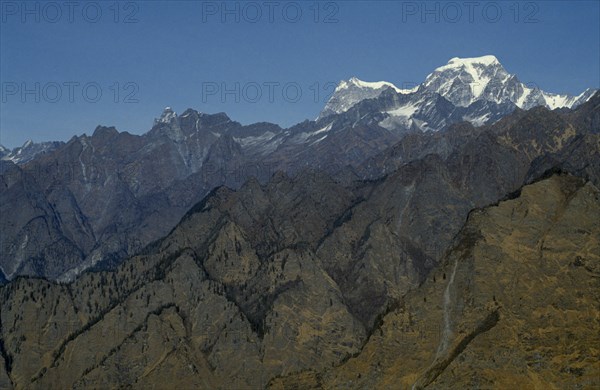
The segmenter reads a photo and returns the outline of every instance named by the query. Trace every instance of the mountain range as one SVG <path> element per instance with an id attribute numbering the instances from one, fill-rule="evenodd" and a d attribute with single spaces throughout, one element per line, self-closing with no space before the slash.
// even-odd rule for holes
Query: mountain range
<path id="1" fill-rule="evenodd" d="M 104 126 L 65 142 L 36 147 L 29 143 L 0 160 L 0 388 L 195 388 L 210 389 L 591 388 L 600 387 L 598 316 L 600 255 L 600 93 L 590 89 L 576 97 L 554 95 L 523 85 L 491 56 L 451 60 L 413 89 L 400 89 L 387 82 L 367 83 L 354 78 L 341 83 L 318 118 L 285 129 L 268 122 L 242 126 L 223 113 L 207 114 L 190 109 L 178 114 L 168 106 L 145 135 L 135 135 Z"/>
<path id="2" fill-rule="evenodd" d="M 455 130 L 439 138 L 433 133 L 444 132 L 455 124 L 467 122 L 475 126 L 492 124 L 511 113 L 534 107 L 576 107 L 589 99 L 594 91 L 589 89 L 577 97 L 549 94 L 536 88 L 530 89 L 506 72 L 494 56 L 468 59 L 453 59 L 430 74 L 422 84 L 410 90 L 402 90 L 387 82 L 367 83 L 354 79 L 342 81 L 316 121 L 305 121 L 285 130 L 270 122 L 244 126 L 232 120 L 224 113 L 206 114 L 189 109 L 179 115 L 167 107 L 149 132 L 140 136 L 100 126 L 92 134 L 74 137 L 68 142 L 28 143 L 10 152 L 4 150 L 0 170 L 3 186 L 0 195 L 3 211 L 0 270 L 9 281 L 18 275 L 40 276 L 68 281 L 90 267 L 111 267 L 167 233 L 193 204 L 201 200 L 212 188 L 222 184 L 236 189 L 252 176 L 264 184 L 277 170 L 293 176 L 307 168 L 322 170 L 340 180 L 373 179 L 388 171 L 389 167 L 379 170 L 375 160 L 380 160 L 395 147 L 417 139 L 439 139 L 446 144 Z M 429 149 L 413 148 L 415 154 Z M 391 164 L 397 168 L 405 159 Z"/>
<path id="3" fill-rule="evenodd" d="M 540 105 L 550 109 L 565 108 L 574 108 L 586 101 L 597 91 L 590 87 L 577 96 L 544 92 L 536 86 L 529 86 L 519 81 L 516 75 L 510 75 L 493 55 L 474 58 L 452 58 L 447 64 L 436 69 L 426 77 L 424 82 L 410 89 L 401 89 L 388 82 L 364 82 L 353 76 L 349 81 L 341 81 L 318 118 L 345 112 L 363 100 L 376 98 L 389 89 L 399 95 L 408 95 L 401 103 L 381 111 L 388 114 L 388 126 L 402 119 L 409 126 L 414 124 L 424 130 L 439 130 L 441 125 L 428 122 L 427 100 L 431 99 L 431 95 L 440 95 L 453 105 L 453 109 L 461 111 L 462 119 L 477 125 L 488 123 L 512 111 L 517 107 L 526 110 Z"/>
<path id="4" fill-rule="evenodd" d="M 86 272 L 70 283 L 53 283 L 43 279 L 19 277 L 1 289 L 0 383 L 9 388 L 173 386 L 203 388 L 335 388 L 444 387 L 577 385 L 585 388 L 598 386 L 596 305 L 600 241 L 599 128 L 582 126 L 598 120 L 600 100 L 600 94 L 574 112 L 558 113 L 542 108 L 515 113 L 487 129 L 460 124 L 443 133 L 424 134 L 420 144 L 430 145 L 440 142 L 431 135 L 448 134 L 454 147 L 449 154 L 426 153 L 379 179 L 342 184 L 321 171 L 305 170 L 293 178 L 277 171 L 265 185 L 252 178 L 237 190 L 220 185 L 187 212 L 172 231 L 110 271 Z M 543 169 L 549 157 L 553 163 L 550 169 Z"/>

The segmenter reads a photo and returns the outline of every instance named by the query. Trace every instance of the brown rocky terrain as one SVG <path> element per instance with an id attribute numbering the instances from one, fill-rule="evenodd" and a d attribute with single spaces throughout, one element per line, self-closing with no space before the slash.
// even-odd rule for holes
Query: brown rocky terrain
<path id="1" fill-rule="evenodd" d="M 3 288 L 0 312 L 3 368 L 2 382 L 16 388 L 143 386 L 168 382 L 203 388 L 260 388 L 283 380 L 301 383 L 307 378 L 325 384 L 326 374 L 348 387 L 343 369 L 327 370 L 354 361 L 350 356 L 364 357 L 370 345 L 383 336 L 387 320 L 412 298 L 421 308 L 409 315 L 409 324 L 427 302 L 433 302 L 446 292 L 443 281 L 432 285 L 431 278 L 448 281 L 453 272 L 444 253 L 455 240 L 467 217 L 472 209 L 493 203 L 548 166 L 583 172 L 594 182 L 598 156 L 593 132 L 579 137 L 559 113 L 548 120 L 531 121 L 542 113 L 534 111 L 501 121 L 504 131 L 480 131 L 446 155 L 431 154 L 412 160 L 381 179 L 342 185 L 320 171 L 306 170 L 293 179 L 279 172 L 265 185 L 251 179 L 237 191 L 221 186 L 190 210 L 168 236 L 156 242 L 112 272 L 86 273 L 70 284 L 57 284 L 38 279 L 18 278 Z M 433 369 L 422 373 L 429 366 L 419 360 L 402 385 L 422 374 L 421 383 L 441 380 L 451 365 L 483 331 L 502 319 L 502 310 L 489 316 L 476 305 L 477 318 L 465 314 L 464 342 L 446 338 L 450 355 L 433 356 L 434 346 L 421 352 Z M 558 187 L 569 200 L 578 188 L 594 189 L 593 185 L 561 177 L 561 184 L 538 192 L 551 194 Z M 594 238 L 598 231 L 572 221 L 572 233 Z M 430 332 L 422 326 L 437 326 L 440 312 L 433 309 L 417 333 Z M 588 199 L 591 209 L 582 211 L 582 222 L 595 219 L 597 197 Z M 533 234 L 542 229 L 524 219 L 520 235 Z M 552 216 L 554 204 L 534 204 L 533 209 Z M 498 234 L 516 230 L 498 223 L 493 227 Z M 501 270 L 481 276 L 485 279 L 501 280 Z M 394 357 L 387 343 L 381 344 L 382 356 Z M 540 137 L 548 132 L 552 136 L 540 152 Z M 464 300 L 483 299 L 478 291 Z M 574 373 L 587 362 L 573 362 Z M 457 281 L 466 277 L 457 265 Z M 525 327 L 518 335 L 535 332 Z M 36 180 L 19 181 L 34 186 Z M 572 291 L 560 286 L 552 291 Z M 553 198 L 540 195 L 540 201 Z M 528 351 L 518 344 L 517 351 Z"/>
<path id="2" fill-rule="evenodd" d="M 323 187 L 336 185 L 315 174 L 296 181 L 280 176 L 265 187 L 251 181 L 237 192 L 221 187 L 190 211 L 171 234 L 120 266 L 116 272 L 87 273 L 71 284 L 55 284 L 44 280 L 21 278 L 3 287 L 1 313 L 2 366 L 0 380 L 6 388 L 104 388 L 108 387 L 261 388 L 374 388 L 523 387 L 540 388 L 597 385 L 598 292 L 600 193 L 592 183 L 567 175 L 556 175 L 523 188 L 515 198 L 472 212 L 438 267 L 420 284 L 417 270 L 393 304 L 379 308 L 384 315 L 368 322 L 370 310 L 350 298 L 361 295 L 374 306 L 373 291 L 362 289 L 366 281 L 355 278 L 355 296 L 331 275 L 317 244 L 333 227 L 328 222 L 356 201 L 351 193 L 330 187 L 331 198 L 323 195 Z M 370 239 L 382 243 L 389 239 L 382 229 L 372 229 Z M 390 252 L 385 262 L 397 264 Z M 372 272 L 371 279 L 376 281 L 382 273 Z M 258 246 L 273 241 L 281 245 Z"/>
<path id="3" fill-rule="evenodd" d="M 517 197 L 487 208 L 473 211 L 441 266 L 433 271 L 422 285 L 407 294 L 390 313 L 384 316 L 381 324 L 358 354 L 340 365 L 322 372 L 313 370 L 273 380 L 268 388 L 277 389 L 365 388 L 386 389 L 455 388 L 590 389 L 600 387 L 599 346 L 600 255 L 600 193 L 594 185 L 579 178 L 563 175 L 554 176 L 523 188 Z"/>

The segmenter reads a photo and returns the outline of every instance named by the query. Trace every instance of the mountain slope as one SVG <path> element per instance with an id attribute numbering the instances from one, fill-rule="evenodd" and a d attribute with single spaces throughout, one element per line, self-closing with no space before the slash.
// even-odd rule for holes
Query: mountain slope
<path id="1" fill-rule="evenodd" d="M 523 188 L 517 197 L 488 208 L 472 212 L 441 267 L 432 272 L 424 284 L 409 293 L 395 309 L 384 317 L 380 329 L 375 331 L 359 354 L 338 367 L 319 373 L 313 371 L 272 381 L 269 388 L 282 389 L 293 385 L 301 388 L 463 388 L 486 387 L 513 388 L 593 388 L 599 385 L 598 351 L 594 346 L 599 343 L 597 310 L 598 294 L 597 278 L 600 267 L 600 230 L 597 222 L 600 218 L 600 193 L 597 187 L 578 178 L 562 175 L 548 178 Z"/>
<path id="2" fill-rule="evenodd" d="M 43 280 L 19 278 L 0 290 L 1 357 L 6 363 L 0 370 L 0 378 L 18 388 L 75 387 L 144 387 L 151 384 L 202 388 L 289 387 L 293 383 L 304 388 L 383 388 L 430 384 L 435 387 L 531 384 L 592 386 L 597 377 L 597 352 L 589 348 L 598 342 L 596 312 L 600 235 L 596 221 L 600 216 L 600 194 L 596 186 L 565 174 L 551 177 L 523 188 L 518 197 L 471 213 L 440 266 L 432 270 L 422 284 L 413 282 L 409 294 L 384 307 L 383 316 L 366 329 L 359 313 L 366 308 L 351 302 L 340 278 L 329 272 L 318 244 L 347 217 L 334 218 L 361 203 L 350 193 L 316 175 L 293 181 L 281 176 L 265 188 L 252 181 L 237 192 L 221 187 L 190 211 L 171 234 L 120 266 L 115 273 L 86 273 L 69 285 L 53 284 Z M 388 249 L 386 230 L 371 225 L 369 242 L 380 250 Z M 359 276 L 353 288 L 374 304 L 365 287 L 371 283 Z M 393 261 L 390 257 L 378 265 L 374 257 L 366 265 L 374 268 Z"/>
<path id="3" fill-rule="evenodd" d="M 56 142 L 58 141 L 35 143 L 28 139 L 21 147 L 17 147 L 11 150 L 8 149 L 0 145 L 0 159 L 11 161 L 16 164 L 24 164 L 43 154 L 50 153 L 64 144 L 63 142 Z"/>
<path id="4" fill-rule="evenodd" d="M 332 226 L 336 216 L 353 203 L 353 195 L 318 176 L 306 176 L 294 182 L 282 176 L 265 187 L 249 181 L 238 193 L 221 187 L 190 211 L 169 236 L 147 249 L 147 253 L 125 263 L 114 273 L 85 274 L 68 286 L 21 278 L 8 285 L 2 292 L 2 338 L 11 379 L 17 388 L 30 383 L 34 387 L 142 386 L 147 381 L 172 384 L 170 375 L 160 378 L 175 369 L 185 386 L 236 388 L 244 384 L 256 387 L 278 374 L 308 367 L 327 365 L 354 351 L 364 337 L 364 328 L 348 311 L 338 287 L 322 269 L 313 248 Z M 125 360 L 135 359 L 141 369 L 119 373 L 117 367 Z M 49 327 L 38 333 L 38 326 L 48 322 Z M 150 351 L 141 346 L 150 342 Z M 140 346 L 146 353 L 139 355 Z"/>
<path id="5" fill-rule="evenodd" d="M 138 251 L 150 242 L 163 236 L 172 228 L 191 205 L 198 201 L 212 188 L 222 182 L 220 177 L 197 175 L 198 180 L 183 191 L 173 191 L 194 172 L 212 172 L 220 162 L 222 150 L 210 150 L 225 132 L 244 127 L 222 114 L 208 115 L 189 110 L 179 117 L 173 111 L 166 110 L 149 133 L 142 136 L 120 133 L 113 127 L 98 127 L 91 136 L 74 137 L 67 143 L 24 164 L 1 172 L 3 185 L 0 191 L 8 220 L 23 220 L 23 209 L 17 202 L 27 203 L 27 199 L 45 198 L 52 209 L 50 213 L 58 222 L 42 224 L 36 234 L 37 240 L 22 241 L 27 234 L 22 224 L 3 224 L 1 231 L 3 248 L 0 265 L 9 279 L 19 274 L 55 278 L 70 279 L 85 269 L 100 263 L 112 264 Z M 43 252 L 44 248 L 55 244 L 55 226 L 73 233 L 63 233 L 74 243 L 77 261 L 65 261 L 64 254 L 56 250 Z M 39 262 L 37 268 L 17 267 L 21 264 Z M 18 188 L 23 189 L 20 196 L 10 195 Z M 247 178 L 241 175 L 237 180 L 237 186 Z M 85 238 L 71 237 L 83 233 Z M 22 244 L 25 250 L 16 251 Z M 24 174 L 11 174 L 19 170 Z M 10 162 L 2 161 L 7 167 Z"/>

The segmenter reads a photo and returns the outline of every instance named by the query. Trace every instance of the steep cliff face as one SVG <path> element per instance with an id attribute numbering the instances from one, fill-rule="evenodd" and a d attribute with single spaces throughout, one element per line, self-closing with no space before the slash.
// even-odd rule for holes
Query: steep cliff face
<path id="1" fill-rule="evenodd" d="M 340 366 L 321 372 L 315 370 L 273 380 L 269 388 L 356 388 L 403 389 L 436 388 L 594 388 L 600 385 L 599 353 L 596 347 L 600 342 L 598 312 L 600 264 L 600 192 L 592 183 L 567 175 L 556 175 L 523 188 L 517 197 L 487 208 L 473 211 L 441 266 L 433 271 L 422 285 L 405 296 L 395 309 L 384 317 L 380 327 L 371 336 L 361 352 Z"/>

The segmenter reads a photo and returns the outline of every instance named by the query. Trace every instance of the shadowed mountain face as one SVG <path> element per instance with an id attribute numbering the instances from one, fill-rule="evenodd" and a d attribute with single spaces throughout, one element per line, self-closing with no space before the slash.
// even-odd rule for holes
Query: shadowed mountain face
<path id="1" fill-rule="evenodd" d="M 600 99 L 597 95 L 579 108 L 570 112 L 549 111 L 540 107 L 525 111 L 518 110 L 500 120 L 492 125 L 475 128 L 467 122 L 451 126 L 445 132 L 429 133 L 413 133 L 406 136 L 399 142 L 385 151 L 365 161 L 356 170 L 360 177 L 378 177 L 390 172 L 411 161 L 430 154 L 436 154 L 446 158 L 458 150 L 465 150 L 471 144 L 480 142 L 475 139 L 486 132 L 497 143 L 524 155 L 527 160 L 549 153 L 555 155 L 555 163 L 564 160 L 567 156 L 563 153 L 562 157 L 558 156 L 562 150 L 567 151 L 566 144 L 577 141 L 579 134 L 591 139 L 600 133 Z"/>
<path id="2" fill-rule="evenodd" d="M 221 186 L 190 211 L 169 235 L 121 265 L 115 272 L 86 273 L 68 286 L 37 279 L 20 278 L 2 288 L 0 383 L 9 388 L 180 386 L 202 388 L 369 388 L 474 387 L 496 383 L 508 388 L 519 384 L 593 387 L 598 384 L 597 352 L 591 347 L 598 343 L 596 308 L 600 242 L 600 193 L 593 184 L 569 175 L 556 175 L 522 188 L 514 198 L 470 213 L 465 225 L 459 229 L 439 267 L 425 275 L 426 265 L 418 264 L 419 250 L 395 235 L 385 220 L 378 218 L 364 231 L 356 230 L 368 210 L 378 213 L 378 202 L 394 179 L 345 189 L 318 173 L 305 173 L 295 180 L 277 174 L 265 187 L 252 180 L 236 192 Z M 344 246 L 355 248 L 351 258 L 345 258 Z M 332 244 L 341 247 L 339 252 L 330 251 Z M 379 205 L 390 216 L 395 211 Z"/>
<path id="3" fill-rule="evenodd" d="M 292 173 L 308 167 L 326 167 L 339 172 L 351 161 L 360 161 L 383 150 L 398 139 L 383 128 L 365 126 L 343 130 L 346 120 L 339 118 L 323 125 L 328 130 L 317 130 L 321 124 L 306 122 L 285 131 L 273 124 L 263 123 L 245 126 L 231 120 L 224 114 L 206 115 L 189 109 L 179 116 L 168 107 L 148 133 L 142 136 L 120 133 L 114 128 L 98 127 L 91 136 L 75 137 L 67 143 L 24 164 L 16 165 L 10 160 L 2 161 L 0 197 L 6 217 L 2 222 L 0 268 L 9 280 L 19 275 L 41 276 L 53 279 L 70 280 L 86 269 L 112 267 L 153 241 L 167 234 L 191 206 L 199 201 L 214 187 L 224 184 L 236 189 L 249 178 L 254 177 L 265 183 L 277 169 Z M 323 142 L 322 137 L 332 128 L 336 133 Z M 314 143 L 318 136 L 322 143 Z"/>
<path id="4" fill-rule="evenodd" d="M 189 110 L 178 116 L 168 108 L 144 137 L 119 132 L 112 128 L 98 127 L 92 136 L 76 137 L 52 153 L 41 155 L 23 166 L 2 160 L 0 197 L 3 210 L 0 268 L 8 280 L 20 275 L 44 276 L 52 279 L 71 280 L 87 268 L 104 269 L 113 267 L 151 242 L 167 234 L 188 209 L 218 184 L 238 189 L 249 177 L 256 177 L 263 184 L 279 169 L 293 177 L 307 167 L 327 171 L 348 188 L 356 178 L 371 180 L 386 175 L 405 176 L 399 202 L 393 205 L 408 245 L 423 253 L 419 262 L 431 267 L 469 208 L 485 205 L 516 189 L 524 182 L 533 160 L 532 178 L 555 166 L 594 178 L 598 156 L 594 140 L 600 127 L 598 94 L 574 111 L 558 112 L 540 108 L 515 112 L 490 126 L 474 127 L 468 123 L 455 124 L 442 132 L 410 132 L 402 137 L 379 126 L 368 118 L 376 113 L 369 98 L 342 114 L 301 124 L 285 131 L 270 123 L 242 126 L 222 114 L 208 115 Z M 448 237 L 432 245 L 424 241 L 429 237 L 439 238 L 436 230 L 432 235 L 425 220 L 403 218 L 406 213 L 424 214 L 439 201 L 449 206 L 448 221 L 440 221 L 439 231 Z M 372 223 L 385 211 L 373 215 Z M 407 226 L 414 221 L 422 227 Z"/>
<path id="5" fill-rule="evenodd" d="M 208 154 L 217 157 L 226 151 L 217 150 L 211 153 L 210 147 L 218 143 L 221 133 L 241 126 L 222 115 L 202 115 L 190 110 L 179 119 L 162 117 L 148 134 L 140 136 L 117 132 L 114 128 L 98 127 L 92 136 L 76 137 L 52 153 L 43 155 L 24 165 L 17 166 L 8 161 L 2 161 L 2 188 L 0 194 L 4 215 L 2 223 L 2 256 L 0 263 L 5 275 L 11 279 L 16 275 L 35 275 L 53 278 L 75 276 L 78 272 L 99 262 L 110 263 L 114 259 L 119 260 L 167 233 L 191 205 L 201 199 L 207 189 L 214 186 L 210 177 L 195 181 L 186 191 L 168 193 L 178 187 L 178 182 L 200 169 Z"/>

